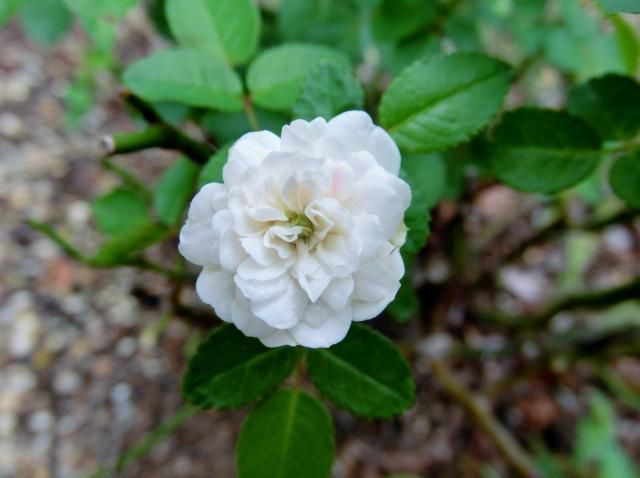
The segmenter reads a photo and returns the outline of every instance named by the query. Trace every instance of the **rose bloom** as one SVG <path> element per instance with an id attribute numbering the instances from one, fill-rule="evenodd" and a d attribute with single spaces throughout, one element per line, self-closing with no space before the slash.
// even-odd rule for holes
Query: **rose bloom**
<path id="1" fill-rule="evenodd" d="M 390 136 L 381 128 L 376 126 L 364 111 L 348 111 L 327 122 L 320 117 L 310 122 L 297 120 L 283 127 L 281 137 L 266 131 L 246 133 L 231 148 L 223 173 L 224 184 L 212 183 L 205 185 L 192 200 L 187 220 L 180 233 L 179 250 L 188 261 L 203 267 L 195 286 L 201 300 L 212 306 L 220 319 L 234 323 L 246 336 L 257 337 L 265 346 L 300 345 L 314 348 L 331 346 L 344 338 L 352 322 L 375 318 L 393 300 L 399 288 L 404 266 L 398 249 L 404 241 L 405 231 L 403 215 L 411 200 L 410 186 L 399 178 L 400 152 Z"/>

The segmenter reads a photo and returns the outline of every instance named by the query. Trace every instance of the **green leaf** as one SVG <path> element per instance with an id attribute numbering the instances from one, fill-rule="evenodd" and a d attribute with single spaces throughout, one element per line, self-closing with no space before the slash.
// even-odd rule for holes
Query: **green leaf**
<path id="1" fill-rule="evenodd" d="M 571 89 L 568 96 L 568 110 L 588 123 L 600 134 L 603 139 L 612 140 L 625 140 L 633 137 L 640 132 L 640 84 L 629 77 L 613 74 L 590 80 Z"/>
<path id="2" fill-rule="evenodd" d="M 61 39 L 71 26 L 72 18 L 69 12 L 62 2 L 62 0 L 22 0 L 21 14 L 23 27 L 28 38 L 36 43 L 43 45 L 49 45 Z"/>
<path id="3" fill-rule="evenodd" d="M 22 0 L 3 0 L 0 4 L 0 26 L 4 25 L 10 21 L 15 13 L 22 2 Z"/>
<path id="4" fill-rule="evenodd" d="M 581 120 L 566 113 L 539 109 L 522 108 L 506 114 L 501 122 L 495 130 L 491 154 L 491 165 L 498 179 L 513 188 L 525 191 L 552 194 L 573 186 L 590 174 L 597 166 L 601 156 L 599 149 L 600 143 L 597 133 Z"/>
<path id="5" fill-rule="evenodd" d="M 427 242 L 430 232 L 430 216 L 429 209 L 431 205 L 426 200 L 421 188 L 416 185 L 413 178 L 408 175 L 401 168 L 401 177 L 410 185 L 412 192 L 411 202 L 404 215 L 404 223 L 408 230 L 407 231 L 406 241 L 402 247 L 402 252 L 411 254 L 416 253 L 422 249 Z"/>
<path id="6" fill-rule="evenodd" d="M 328 478 L 330 474 L 335 452 L 334 433 L 331 417 L 322 403 L 306 392 L 299 390 L 281 390 L 252 410 L 242 426 L 238 442 L 238 478 Z"/>
<path id="7" fill-rule="evenodd" d="M 611 20 L 615 28 L 615 36 L 617 41 L 620 54 L 626 66 L 626 72 L 630 75 L 634 75 L 638 67 L 638 64 L 640 60 L 640 45 L 634 28 L 627 23 L 620 15 L 613 15 Z"/>
<path id="8" fill-rule="evenodd" d="M 253 130 L 244 112 L 231 113 L 212 111 L 204 116 L 201 122 L 202 127 L 214 137 L 221 144 L 229 143 L 233 142 L 246 133 Z M 279 135 L 283 126 L 289 122 L 289 118 L 281 113 L 254 108 L 260 129 L 269 130 Z"/>
<path id="9" fill-rule="evenodd" d="M 631 13 L 640 13 L 640 2 L 637 0 L 596 0 L 596 3 L 600 4 L 603 9 L 608 13 L 624 12 Z"/>
<path id="10" fill-rule="evenodd" d="M 160 51 L 138 61 L 127 68 L 123 76 L 124 84 L 139 96 L 151 102 L 174 101 L 191 106 L 213 108 L 228 111 L 242 110 L 242 84 L 237 74 L 226 65 L 202 52 L 182 49 Z"/>
<path id="11" fill-rule="evenodd" d="M 398 414 L 409 408 L 415 400 L 415 389 L 409 365 L 392 342 L 380 333 L 358 323 L 353 323 L 345 340 L 327 349 L 311 349 L 307 351 L 307 363 L 309 376 L 321 392 L 337 406 L 347 410 L 357 416 L 383 418 Z"/>
<path id="12" fill-rule="evenodd" d="M 323 61 L 334 61 L 348 68 L 349 64 L 348 59 L 340 52 L 324 46 L 299 44 L 284 44 L 268 50 L 259 55 L 250 66 L 247 75 L 247 84 L 255 104 L 268 109 L 281 110 L 289 110 L 295 103 L 307 73 L 316 65 Z"/>
<path id="13" fill-rule="evenodd" d="M 435 2 L 425 2 L 422 0 L 382 0 L 372 14 L 372 29 L 374 37 L 378 40 L 384 42 L 389 41 L 394 42 L 407 37 L 415 33 L 421 28 L 425 28 L 432 24 L 436 17 L 438 7 Z"/>
<path id="14" fill-rule="evenodd" d="M 148 223 L 150 220 L 144 195 L 138 191 L 128 188 L 117 188 L 109 193 L 98 198 L 92 202 L 92 210 L 98 229 L 108 235 L 116 235 L 137 229 Z"/>
<path id="15" fill-rule="evenodd" d="M 205 185 L 211 183 L 223 183 L 223 170 L 228 158 L 228 153 L 231 146 L 232 145 L 228 144 L 218 150 L 215 154 L 211 156 L 206 164 L 202 168 L 198 177 L 197 188 L 200 189 Z"/>
<path id="16" fill-rule="evenodd" d="M 636 208 L 640 208 L 640 151 L 636 151 L 635 153 L 623 156 L 616 161 L 611 169 L 609 178 L 612 188 L 616 195 L 627 203 L 631 207 Z"/>
<path id="17" fill-rule="evenodd" d="M 133 7 L 141 1 L 139 0 L 63 0 L 68 9 L 77 15 L 92 18 L 107 16 L 117 18 L 121 18 Z"/>
<path id="18" fill-rule="evenodd" d="M 176 224 L 180 219 L 184 210 L 192 195 L 200 169 L 197 165 L 185 157 L 181 157 L 176 161 L 164 172 L 153 192 L 153 201 L 155 212 L 161 223 L 168 225 Z"/>
<path id="19" fill-rule="evenodd" d="M 380 107 L 380 118 L 383 125 L 391 134 L 401 148 L 411 152 L 426 152 L 443 150 L 467 140 L 491 120 L 499 109 L 508 90 L 511 72 L 507 64 L 478 53 L 455 53 L 448 56 L 441 56 L 420 60 L 407 68 L 393 81 L 383 96 Z"/>
<path id="20" fill-rule="evenodd" d="M 299 96 L 293 108 L 293 117 L 310 120 L 321 117 L 328 120 L 342 112 L 355 109 L 362 109 L 364 94 L 361 86 L 352 74 L 350 69 L 341 64 L 324 61 L 314 66 L 306 76 L 301 88 Z"/>
<path id="21" fill-rule="evenodd" d="M 104 267 L 127 263 L 133 254 L 142 250 L 149 246 L 166 238 L 169 232 L 166 227 L 154 224 L 148 224 L 141 227 L 116 236 L 113 236 L 103 243 L 93 257 L 89 259 L 89 264 L 99 267 Z"/>
<path id="22" fill-rule="evenodd" d="M 575 456 L 583 471 L 592 470 L 595 466 L 598 470 L 598 476 L 602 478 L 634 478 L 638 476 L 639 472 L 634 463 L 617 441 L 616 436 L 616 416 L 613 408 L 605 396 L 599 393 L 593 393 L 591 399 L 591 409 L 589 414 L 577 424 L 576 435 Z"/>
<path id="23" fill-rule="evenodd" d="M 254 1 L 250 0 L 167 0 L 166 7 L 166 16 L 172 32 L 175 37 L 182 46 L 204 51 L 220 61 L 231 64 L 241 64 L 249 60 L 256 50 L 260 29 L 260 17 L 258 9 Z"/>
<path id="24" fill-rule="evenodd" d="M 429 57 L 440 53 L 440 40 L 431 36 L 419 36 L 404 40 L 400 43 L 383 43 L 379 45 L 381 61 L 386 69 L 395 77 L 408 66 L 420 59 Z"/>
<path id="25" fill-rule="evenodd" d="M 434 206 L 441 200 L 446 184 L 446 165 L 441 155 L 436 153 L 426 154 L 414 153 L 402 154 L 402 160 L 401 169 L 404 171 L 403 176 L 408 179 L 413 189 L 418 189 L 422 194 L 423 200 L 427 205 L 428 209 Z"/>
<path id="26" fill-rule="evenodd" d="M 391 314 L 393 318 L 399 322 L 405 322 L 410 320 L 419 310 L 419 299 L 415 291 L 407 274 L 401 279 L 401 286 L 392 303 L 387 307 L 387 311 Z"/>
<path id="27" fill-rule="evenodd" d="M 566 72 L 574 74 L 580 79 L 584 79 L 601 75 L 607 72 L 626 72 L 625 61 L 619 47 L 618 41 L 612 33 L 604 32 L 599 18 L 589 13 L 580 3 L 573 0 L 558 0 L 559 12 L 562 20 L 562 24 L 550 27 L 545 39 L 545 57 L 555 66 Z"/>
<path id="28" fill-rule="evenodd" d="M 182 392 L 188 402 L 202 408 L 229 408 L 238 407 L 259 398 L 274 388 L 290 374 L 296 362 L 297 356 L 296 349 L 290 347 L 268 348 L 261 344 L 258 339 L 247 337 L 231 324 L 224 324 L 215 329 L 198 348 L 195 354 L 189 361 L 183 381 Z"/>
<path id="29" fill-rule="evenodd" d="M 332 46 L 348 52 L 353 56 L 358 56 L 361 46 L 361 31 L 363 27 L 360 13 L 362 9 L 360 0 L 284 0 L 278 12 L 277 24 L 278 30 L 283 40 L 287 42 L 305 42 Z"/>

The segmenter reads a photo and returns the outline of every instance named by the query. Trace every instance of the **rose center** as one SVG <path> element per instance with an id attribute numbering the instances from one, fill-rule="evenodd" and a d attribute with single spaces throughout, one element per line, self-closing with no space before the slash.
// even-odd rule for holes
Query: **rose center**
<path id="1" fill-rule="evenodd" d="M 294 212 L 290 212 L 286 214 L 288 219 L 288 224 L 292 227 L 300 227 L 302 230 L 299 235 L 300 238 L 306 238 L 310 236 L 313 232 L 313 225 L 311 221 L 303 214 L 299 214 Z"/>

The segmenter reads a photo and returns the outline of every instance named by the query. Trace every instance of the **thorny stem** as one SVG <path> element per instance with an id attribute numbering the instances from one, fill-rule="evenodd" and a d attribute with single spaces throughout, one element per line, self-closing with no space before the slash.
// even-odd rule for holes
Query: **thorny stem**
<path id="1" fill-rule="evenodd" d="M 431 368 L 434 374 L 438 379 L 444 390 L 448 393 L 469 413 L 479 426 L 487 434 L 514 469 L 522 476 L 528 478 L 538 478 L 542 476 L 530 456 L 511 435 L 506 428 L 502 426 L 490 412 L 483 401 L 477 397 L 456 378 L 453 373 L 443 361 L 434 358 L 431 363 Z"/>
<path id="2" fill-rule="evenodd" d="M 138 111 L 151 126 L 142 131 L 127 133 L 121 133 L 104 137 L 100 142 L 107 155 L 124 154 L 157 147 L 179 151 L 183 153 L 190 159 L 196 163 L 202 165 L 206 163 L 211 155 L 216 151 L 215 145 L 200 142 L 185 134 L 173 126 L 166 123 L 150 105 L 140 98 L 125 90 L 122 95 L 124 101 Z"/>
<path id="3" fill-rule="evenodd" d="M 215 151 L 213 146 L 201 143 L 195 140 L 169 125 L 156 125 L 150 126 L 144 130 L 136 132 L 121 133 L 105 137 L 101 140 L 101 146 L 108 155 L 125 154 L 142 150 L 156 147 L 180 151 L 197 164 L 204 165 Z"/>

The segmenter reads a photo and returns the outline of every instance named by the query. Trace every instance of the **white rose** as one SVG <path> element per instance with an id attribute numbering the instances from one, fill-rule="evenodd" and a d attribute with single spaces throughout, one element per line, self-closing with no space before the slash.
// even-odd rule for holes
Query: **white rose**
<path id="1" fill-rule="evenodd" d="M 232 322 L 246 335 L 259 338 L 266 346 L 297 345 L 316 348 L 330 346 L 344 339 L 352 322 L 375 318 L 395 298 L 405 268 L 398 250 L 398 237 L 403 238 L 403 215 L 411 199 L 410 187 L 399 178 L 400 154 L 393 140 L 362 111 L 351 111 L 339 115 L 328 122 L 320 117 L 310 122 L 297 120 L 283 127 L 281 138 L 267 131 L 246 134 L 233 145 L 223 172 L 224 184 L 212 183 L 201 188 L 191 203 L 186 223 L 180 233 L 179 250 L 186 259 L 203 267 L 196 284 L 198 296 L 213 308 L 222 320 Z"/>

